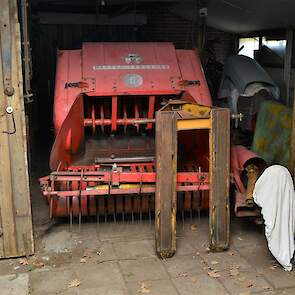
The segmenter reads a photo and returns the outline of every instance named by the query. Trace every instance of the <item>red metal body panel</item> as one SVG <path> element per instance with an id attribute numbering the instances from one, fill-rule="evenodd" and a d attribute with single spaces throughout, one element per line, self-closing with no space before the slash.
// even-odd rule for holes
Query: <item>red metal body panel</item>
<path id="1" fill-rule="evenodd" d="M 206 80 L 202 67 L 199 55 L 197 51 L 189 50 L 176 50 L 177 58 L 181 73 L 182 79 L 185 81 L 199 80 L 199 85 L 194 85 L 184 86 L 186 99 L 187 98 L 192 101 L 203 105 L 210 106 L 212 105 L 212 102 L 210 92 Z"/>
<path id="2" fill-rule="evenodd" d="M 79 154 L 84 147 L 84 121 L 83 104 L 83 100 L 80 94 L 72 104 L 71 108 L 61 126 L 58 131 L 54 144 L 52 148 L 49 162 L 51 170 L 62 170 L 66 169 Z"/>
<path id="3" fill-rule="evenodd" d="M 51 154 L 50 166 L 54 171 L 60 162 L 68 162 L 64 167 L 72 163 L 67 161 L 74 158 L 76 149 L 72 150 L 69 146 L 77 146 L 81 147 L 81 143 L 84 139 L 81 130 L 83 126 L 92 126 L 95 133 L 96 126 L 111 125 L 111 130 L 115 133 L 118 125 L 122 125 L 147 124 L 147 129 L 151 129 L 151 124 L 154 120 L 155 104 L 155 95 L 162 95 L 181 94 L 184 99 L 206 105 L 211 105 L 211 98 L 198 55 L 194 50 L 175 50 L 172 43 L 84 43 L 82 50 L 76 50 L 58 51 L 56 81 L 54 104 L 54 125 L 56 137 L 54 147 Z M 103 97 L 110 96 L 112 102 L 110 119 L 106 118 L 105 110 L 101 109 L 100 119 L 96 118 L 96 113 L 93 108 L 91 119 L 85 118 L 83 125 L 78 124 L 82 122 L 79 117 L 84 111 L 71 108 L 80 93 L 85 93 L 89 96 Z M 135 118 L 127 118 L 125 112 L 123 118 L 118 118 L 118 99 L 127 95 L 137 96 L 144 95 L 149 95 L 149 107 L 146 119 L 139 117 L 139 106 L 135 103 Z M 130 86 L 124 81 L 124 77 L 135 74 L 141 77 L 137 87 Z M 186 85 L 186 81 L 198 81 L 198 84 Z M 131 53 L 138 61 L 128 60 Z M 59 133 L 62 123 L 66 125 L 61 133 Z M 61 146 L 68 148 L 62 152 Z M 70 127 L 72 123 L 76 128 Z M 66 130 L 72 134 L 66 134 Z M 68 139 L 68 143 L 63 142 Z"/>
<path id="4" fill-rule="evenodd" d="M 81 50 L 63 50 L 57 52 L 56 78 L 55 83 L 55 93 L 54 100 L 53 117 L 55 134 L 57 135 L 58 131 L 65 119 L 72 105 L 77 97 L 81 92 L 81 88 L 65 88 L 66 83 L 70 81 L 75 81 L 77 82 L 82 80 L 81 57 Z"/>
<path id="5" fill-rule="evenodd" d="M 123 95 L 135 95 L 179 93 L 184 89 L 179 83 L 182 79 L 176 56 L 176 52 L 173 44 L 169 43 L 84 43 L 82 51 L 83 67 L 83 77 L 88 78 L 95 78 L 96 84 L 96 90 L 88 95 L 102 96 Z M 124 76 L 129 73 L 141 75 L 142 79 L 142 84 L 137 88 L 126 87 L 124 80 Z M 137 62 L 126 62 L 129 54 L 136 54 L 141 60 Z"/>
<path id="6" fill-rule="evenodd" d="M 140 95 L 178 94 L 183 91 L 185 96 L 191 100 L 201 104 L 208 105 L 212 104 L 210 94 L 197 52 L 190 50 L 175 50 L 174 46 L 170 43 L 84 43 L 82 50 L 66 50 L 58 51 L 57 56 L 54 107 L 54 123 L 55 133 L 56 135 L 77 96 L 83 91 L 92 96 L 123 95 Z M 143 77 L 143 83 L 140 87 L 132 89 L 123 83 L 123 76 L 136 73 Z M 95 89 L 90 87 L 86 89 L 79 88 L 65 87 L 66 83 L 75 82 L 87 81 L 87 79 L 95 79 Z M 126 64 L 125 59 L 130 52 L 139 54 L 142 58 L 141 64 Z M 94 67 L 100 66 L 126 66 L 131 68 L 129 69 L 115 70 L 102 69 L 94 70 Z M 200 85 L 181 86 L 181 82 L 185 80 L 200 80 Z M 145 66 L 167 66 L 170 68 L 158 69 L 146 69 Z M 132 69 L 137 66 L 144 66 L 144 69 Z"/>

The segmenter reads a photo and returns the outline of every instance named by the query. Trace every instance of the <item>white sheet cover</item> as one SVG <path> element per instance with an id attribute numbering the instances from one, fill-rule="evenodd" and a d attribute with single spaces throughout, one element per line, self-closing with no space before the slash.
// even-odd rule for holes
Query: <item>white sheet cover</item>
<path id="1" fill-rule="evenodd" d="M 286 271 L 292 271 L 292 266 L 291 259 L 292 259 L 294 251 L 295 210 L 295 198 L 293 181 L 289 172 L 285 167 L 278 165 L 273 165 L 266 169 L 256 182 L 253 194 L 255 203 L 262 208 L 261 214 L 262 213 L 265 224 L 265 234 L 268 244 L 269 249 L 273 255 Z"/>

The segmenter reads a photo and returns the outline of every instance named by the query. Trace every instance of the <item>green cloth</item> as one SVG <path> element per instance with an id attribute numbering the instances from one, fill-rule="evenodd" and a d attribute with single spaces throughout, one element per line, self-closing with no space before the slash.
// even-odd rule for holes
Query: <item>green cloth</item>
<path id="1" fill-rule="evenodd" d="M 252 150 L 265 160 L 271 165 L 276 164 L 288 166 L 290 151 L 290 140 L 292 125 L 292 109 L 273 101 L 265 101 L 261 103 L 257 119 L 255 132 L 252 146 Z"/>

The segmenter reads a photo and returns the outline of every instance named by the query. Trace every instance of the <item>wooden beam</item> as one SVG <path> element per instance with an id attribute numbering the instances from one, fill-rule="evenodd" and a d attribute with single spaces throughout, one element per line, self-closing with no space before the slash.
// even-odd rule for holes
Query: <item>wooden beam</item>
<path id="1" fill-rule="evenodd" d="M 173 256 L 176 251 L 176 201 L 177 196 L 176 189 L 177 165 L 177 141 L 176 118 L 174 112 L 166 112 L 158 111 L 156 114 L 156 169 L 157 175 L 155 201 L 155 225 L 156 247 L 156 251 L 159 257 L 166 258 Z"/>
<path id="2" fill-rule="evenodd" d="M 0 238 L 0 257 L 14 257 L 32 254 L 34 250 L 29 186 L 27 156 L 26 134 L 23 93 L 21 57 L 21 44 L 20 29 L 17 14 L 17 1 L 1 0 L 2 16 L 0 20 L 0 26 L 9 30 L 10 36 L 8 41 L 4 36 L 3 29 L 0 31 L 1 35 L 0 48 L 1 48 L 0 69 L 0 93 L 1 97 L 0 104 L 0 191 L 1 231 L 3 238 Z M 5 91 L 5 78 L 8 74 L 11 79 L 12 92 Z M 7 42 L 10 42 L 9 46 L 9 50 L 3 50 L 3 46 L 7 47 Z M 7 107 L 11 108 L 11 113 L 6 112 Z M 8 72 L 6 67 L 10 67 Z"/>
<path id="3" fill-rule="evenodd" d="M 288 29 L 286 35 L 287 44 L 286 45 L 286 51 L 284 61 L 284 79 L 286 90 L 286 105 L 289 106 L 290 106 L 291 99 L 290 97 L 291 77 L 292 61 L 293 41 L 294 36 L 293 31 L 293 29 Z"/>
<path id="4" fill-rule="evenodd" d="M 229 229 L 230 221 L 229 194 L 230 148 L 230 119 L 229 110 L 225 109 L 212 109 L 212 128 L 210 131 L 210 180 L 211 186 L 209 202 L 209 219 L 210 241 L 210 249 L 217 251 L 227 250 L 229 243 Z"/>
<path id="5" fill-rule="evenodd" d="M 294 180 L 295 172 L 295 92 L 294 90 L 293 99 L 293 108 L 292 123 L 292 127 L 290 141 L 290 148 L 289 165 L 289 170 L 293 177 L 293 181 Z M 295 89 L 295 85 L 294 88 Z"/>

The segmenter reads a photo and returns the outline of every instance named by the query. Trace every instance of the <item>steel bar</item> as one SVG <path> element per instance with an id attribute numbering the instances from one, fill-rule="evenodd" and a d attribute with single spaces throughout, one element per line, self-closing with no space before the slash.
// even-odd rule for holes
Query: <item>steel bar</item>
<path id="1" fill-rule="evenodd" d="M 110 125 L 114 128 L 117 128 L 114 126 L 119 125 L 131 125 L 144 124 L 155 123 L 155 119 L 139 118 L 119 118 L 113 119 L 95 119 L 94 123 L 96 124 L 94 125 L 105 126 Z M 85 119 L 84 120 L 84 125 L 85 127 L 88 126 L 92 127 L 93 125 L 93 120 L 88 118 L 87 118 Z"/>
<path id="2" fill-rule="evenodd" d="M 111 126 L 112 132 L 115 132 L 117 129 L 117 105 L 118 97 L 116 96 L 112 96 L 112 113 Z M 95 123 L 96 125 L 96 122 Z"/>
<path id="3" fill-rule="evenodd" d="M 154 117 L 155 103 L 155 96 L 149 96 L 149 100 L 148 113 L 148 119 L 152 119 Z M 146 128 L 147 130 L 151 130 L 152 128 L 152 123 L 148 123 Z"/>

